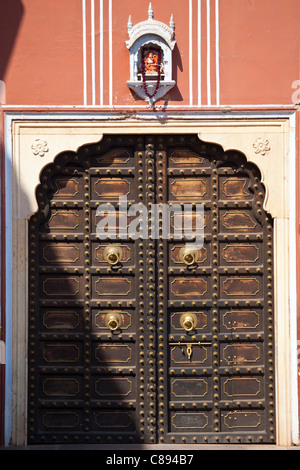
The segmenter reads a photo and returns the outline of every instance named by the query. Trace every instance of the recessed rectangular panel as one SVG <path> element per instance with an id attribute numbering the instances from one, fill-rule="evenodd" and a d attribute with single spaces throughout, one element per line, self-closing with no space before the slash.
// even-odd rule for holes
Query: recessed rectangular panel
<path id="1" fill-rule="evenodd" d="M 51 233 L 55 232 L 60 233 L 64 231 L 72 231 L 79 232 L 82 222 L 82 213 L 78 211 L 74 210 L 66 210 L 63 209 L 59 210 L 53 210 L 50 215 L 49 219 L 45 225 L 46 230 L 50 230 Z"/>
<path id="2" fill-rule="evenodd" d="M 134 412 L 129 410 L 127 411 L 114 410 L 110 411 L 97 411 L 97 409 L 94 413 L 95 420 L 94 422 L 94 426 L 98 431 L 114 433 L 112 432 L 132 432 L 136 430 L 134 416 Z"/>
<path id="3" fill-rule="evenodd" d="M 55 179 L 54 184 L 55 189 L 53 195 L 53 199 L 59 199 L 61 198 L 66 199 L 77 199 L 82 197 L 82 186 L 78 178 L 71 178 L 59 177 Z"/>
<path id="4" fill-rule="evenodd" d="M 220 231 L 227 233 L 235 233 L 256 232 L 260 230 L 260 226 L 253 212 L 249 210 L 245 209 L 241 209 L 231 210 L 221 209 L 219 218 L 220 222 Z"/>
<path id="5" fill-rule="evenodd" d="M 94 293 L 95 297 L 125 297 L 129 295 L 129 294 L 133 295 L 133 282 L 132 278 L 112 277 L 98 277 L 94 279 Z"/>
<path id="6" fill-rule="evenodd" d="M 220 178 L 219 183 L 220 193 L 221 199 L 226 200 L 248 200 L 254 196 L 249 190 L 249 178 L 247 177 L 225 176 Z"/>
<path id="7" fill-rule="evenodd" d="M 253 243 L 221 243 L 220 246 L 221 264 L 225 266 L 234 266 L 242 264 L 245 265 L 254 265 L 259 264 L 261 255 L 261 245 Z"/>
<path id="8" fill-rule="evenodd" d="M 134 346 L 131 344 L 104 344 L 100 343 L 102 344 L 95 345 L 95 350 L 94 355 L 96 360 L 98 364 L 109 364 L 117 366 L 120 365 L 131 365 L 133 358 L 134 354 L 133 350 Z"/>
<path id="9" fill-rule="evenodd" d="M 208 291 L 209 289 L 207 280 L 203 278 L 197 277 L 180 277 L 176 278 L 170 278 L 170 299 L 181 299 L 187 298 L 191 299 L 196 298 L 200 299 L 208 297 Z"/>
<path id="10" fill-rule="evenodd" d="M 259 343 L 255 344 L 249 343 L 235 343 L 229 344 L 221 343 L 221 360 L 224 365 L 246 365 L 244 366 L 253 365 L 257 366 L 262 363 L 263 356 L 262 345 Z"/>
<path id="11" fill-rule="evenodd" d="M 75 331 L 79 329 L 82 325 L 82 312 L 78 309 L 74 309 L 66 308 L 62 309 L 49 307 L 48 309 L 46 308 L 42 309 L 41 321 L 43 329 L 51 331 L 61 331 L 65 330 L 70 331 Z"/>
<path id="12" fill-rule="evenodd" d="M 80 295 L 81 285 L 81 278 L 74 276 L 62 276 L 46 275 L 41 277 L 42 281 L 42 286 L 41 296 L 51 298 L 61 297 L 65 297 L 76 298 L 76 296 Z"/>
<path id="13" fill-rule="evenodd" d="M 99 236 L 99 241 L 103 240 L 107 242 L 107 236 L 115 238 L 119 235 L 127 241 L 127 236 L 132 233 L 134 237 L 135 234 L 139 235 L 139 224 L 137 220 L 139 217 L 139 211 L 133 215 L 128 214 L 126 210 L 119 209 L 115 202 L 114 203 L 108 202 L 103 202 L 103 205 L 99 204 L 97 208 L 92 208 L 90 212 L 91 218 L 91 231 Z M 134 226 L 130 225 L 133 220 Z M 109 203 L 109 206 L 104 205 Z"/>
<path id="14" fill-rule="evenodd" d="M 74 398 L 79 398 L 82 388 L 82 377 L 57 377 L 59 376 L 52 377 L 41 377 L 41 389 L 42 395 L 46 398 L 55 398 L 59 399 Z"/>
<path id="15" fill-rule="evenodd" d="M 263 430 L 264 422 L 263 412 L 255 410 L 255 411 L 236 411 L 223 411 L 221 415 L 222 419 L 221 427 L 223 431 L 227 430 L 238 431 L 247 430 L 247 432 Z"/>
<path id="16" fill-rule="evenodd" d="M 172 401 L 177 399 L 184 400 L 193 400 L 208 399 L 211 395 L 211 383 L 210 379 L 206 378 L 187 378 L 177 378 L 171 379 L 170 387 L 171 393 L 171 397 L 170 397 Z"/>
<path id="17" fill-rule="evenodd" d="M 201 153 L 205 153 L 205 149 L 202 150 L 202 152 L 197 153 L 191 150 L 185 149 L 175 149 L 170 152 L 169 161 L 169 167 L 174 168 L 178 167 L 179 168 L 189 167 L 193 168 L 199 166 L 207 165 L 208 161 L 205 158 Z"/>
<path id="18" fill-rule="evenodd" d="M 196 345 L 192 345 L 192 348 L 190 356 L 186 345 L 177 345 L 173 346 L 171 343 L 170 347 L 170 351 L 171 365 L 173 366 L 188 365 L 192 366 L 195 365 L 206 364 L 210 360 L 211 356 L 211 348 L 209 347 L 200 346 Z"/>
<path id="19" fill-rule="evenodd" d="M 113 399 L 130 399 L 134 390 L 133 379 L 129 377 L 123 378 L 125 377 L 96 377 L 94 384 L 94 396 L 99 399 L 104 399 L 108 400 Z"/>
<path id="20" fill-rule="evenodd" d="M 186 178 L 169 179 L 169 199 L 174 201 L 179 200 L 181 201 L 193 199 L 193 202 L 201 201 L 210 197 L 210 188 L 208 184 L 208 180 L 201 178 L 192 178 L 184 177 Z"/>
<path id="21" fill-rule="evenodd" d="M 171 414 L 171 432 L 202 432 L 200 431 L 207 432 L 210 430 L 210 426 L 211 418 L 207 412 L 185 412 L 177 411 Z"/>
<path id="22" fill-rule="evenodd" d="M 207 227 L 208 221 L 208 213 L 204 210 L 204 206 L 200 202 L 197 208 L 196 206 L 193 210 L 188 206 L 187 208 L 180 206 L 179 208 L 178 204 L 174 204 L 169 212 L 170 222 L 169 226 L 165 221 L 165 226 L 170 228 L 170 233 L 174 235 L 174 240 L 181 240 L 181 236 L 185 236 L 186 240 L 191 240 L 190 236 L 196 236 L 200 237 Z"/>
<path id="23" fill-rule="evenodd" d="M 101 168 L 101 167 L 110 168 L 121 168 L 131 166 L 133 166 L 133 155 L 131 151 L 126 149 L 115 149 L 117 150 L 112 150 L 100 156 L 95 156 L 94 160 L 95 166 Z"/>
<path id="24" fill-rule="evenodd" d="M 249 275 L 245 276 L 224 276 L 226 275 L 220 277 L 220 288 L 221 298 L 230 298 L 243 297 L 255 298 L 256 296 L 260 297 L 262 289 L 261 285 L 262 281 L 258 276 L 253 276 Z"/>
<path id="25" fill-rule="evenodd" d="M 221 387 L 222 399 L 226 400 L 231 399 L 246 399 L 250 400 L 261 399 L 264 395 L 264 383 L 262 377 L 258 376 L 259 377 L 235 377 L 231 378 L 227 377 L 221 377 Z"/>
<path id="26" fill-rule="evenodd" d="M 221 311 L 221 331 L 227 332 L 232 331 L 251 331 L 256 330 L 262 327 L 262 313 L 260 309 L 238 309 L 225 309 Z"/>
<path id="27" fill-rule="evenodd" d="M 82 348 L 81 344 L 77 343 L 69 342 L 54 342 L 41 343 L 41 353 L 43 360 L 45 364 L 67 364 L 65 363 L 74 364 L 80 364 L 82 357 Z"/>
<path id="28" fill-rule="evenodd" d="M 82 427 L 82 411 L 80 410 L 72 411 L 74 410 L 64 410 L 58 409 L 56 410 L 45 410 L 41 411 L 40 415 L 41 425 L 42 430 L 46 431 L 50 431 L 53 433 L 54 429 L 66 432 L 69 431 L 79 431 Z"/>
<path id="29" fill-rule="evenodd" d="M 75 265 L 82 264 L 83 261 L 82 258 L 83 245 L 81 244 L 71 242 L 69 243 L 65 243 L 55 242 L 57 243 L 49 242 L 45 242 L 40 245 L 41 246 L 40 257 L 42 265 L 56 265 L 66 264 Z"/>
<path id="30" fill-rule="evenodd" d="M 115 201 L 119 201 L 120 196 L 126 197 L 130 200 L 133 195 L 133 179 L 126 178 L 110 177 L 111 178 L 103 177 L 94 177 L 92 180 L 92 199 L 99 200 Z"/>

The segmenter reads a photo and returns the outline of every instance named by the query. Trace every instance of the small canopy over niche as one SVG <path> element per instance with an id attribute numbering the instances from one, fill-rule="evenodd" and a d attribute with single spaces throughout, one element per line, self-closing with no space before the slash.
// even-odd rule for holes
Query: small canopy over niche
<path id="1" fill-rule="evenodd" d="M 130 15 L 127 26 L 128 30 L 129 40 L 126 41 L 126 45 L 130 52 L 130 79 L 127 83 L 129 88 L 137 94 L 142 99 L 149 102 L 151 105 L 164 96 L 168 91 L 174 87 L 175 82 L 172 78 L 172 52 L 176 43 L 174 37 L 175 23 L 174 25 L 173 15 L 171 15 L 169 26 L 153 19 L 154 16 L 151 3 L 149 3 L 148 19 L 133 26 Z"/>

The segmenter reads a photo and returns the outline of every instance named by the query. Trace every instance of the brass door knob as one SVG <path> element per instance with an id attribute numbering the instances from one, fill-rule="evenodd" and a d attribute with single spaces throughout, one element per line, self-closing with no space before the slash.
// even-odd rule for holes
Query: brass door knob
<path id="1" fill-rule="evenodd" d="M 185 247 L 180 249 L 179 256 L 180 260 L 189 266 L 193 264 L 197 261 L 198 257 L 197 255 L 197 251 L 190 248 Z"/>
<path id="2" fill-rule="evenodd" d="M 191 330 L 195 329 L 197 322 L 197 318 L 195 314 L 191 313 L 185 313 L 181 315 L 180 319 L 180 323 L 183 328 L 187 331 L 191 331 Z"/>
<path id="3" fill-rule="evenodd" d="M 106 315 L 105 319 L 105 323 L 106 327 L 113 331 L 119 328 L 121 328 L 120 327 L 122 323 L 122 319 L 120 315 L 116 313 L 110 314 L 110 313 Z"/>
<path id="4" fill-rule="evenodd" d="M 191 252 L 186 252 L 183 256 L 183 262 L 187 265 L 189 265 L 194 264 L 195 260 L 195 257 L 193 253 Z"/>
<path id="5" fill-rule="evenodd" d="M 107 246 L 104 251 L 104 258 L 109 264 L 114 265 L 118 264 L 121 261 L 122 257 L 122 249 L 118 246 Z"/>

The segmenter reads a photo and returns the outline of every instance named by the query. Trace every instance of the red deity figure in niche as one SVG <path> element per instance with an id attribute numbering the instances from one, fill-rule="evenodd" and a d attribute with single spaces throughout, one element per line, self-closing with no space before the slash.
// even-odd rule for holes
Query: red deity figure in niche
<path id="1" fill-rule="evenodd" d="M 160 86 L 161 74 L 162 59 L 160 50 L 151 49 L 144 51 L 142 49 L 141 69 L 144 88 L 145 95 L 150 99 L 154 97 L 157 93 L 159 86 Z M 152 79 L 151 75 L 156 82 L 156 84 L 153 93 L 149 95 L 149 92 L 147 88 L 146 79 L 150 80 Z"/>
<path id="2" fill-rule="evenodd" d="M 158 74 L 159 68 L 159 58 L 157 52 L 153 50 L 150 50 L 145 54 L 144 59 L 144 63 L 145 73 L 148 75 L 154 75 Z"/>

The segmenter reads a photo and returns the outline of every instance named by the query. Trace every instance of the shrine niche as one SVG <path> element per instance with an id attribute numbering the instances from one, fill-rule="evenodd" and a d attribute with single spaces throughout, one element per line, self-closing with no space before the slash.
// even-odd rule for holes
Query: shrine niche
<path id="1" fill-rule="evenodd" d="M 169 26 L 153 19 L 153 10 L 150 2 L 148 13 L 148 19 L 133 26 L 130 15 L 128 22 L 128 30 L 129 40 L 125 42 L 127 47 L 130 51 L 130 80 L 126 82 L 128 86 L 139 97 L 152 104 L 167 94 L 174 86 L 175 82 L 172 78 L 172 52 L 175 45 L 174 34 L 175 26 L 172 14 Z"/>

